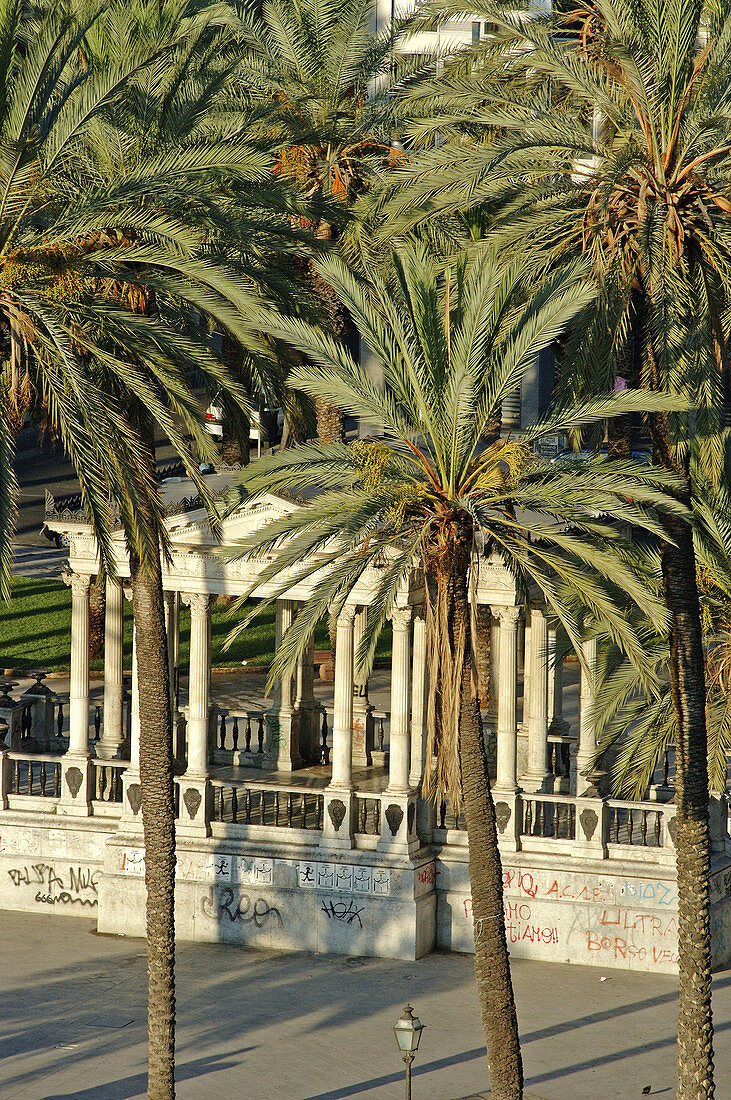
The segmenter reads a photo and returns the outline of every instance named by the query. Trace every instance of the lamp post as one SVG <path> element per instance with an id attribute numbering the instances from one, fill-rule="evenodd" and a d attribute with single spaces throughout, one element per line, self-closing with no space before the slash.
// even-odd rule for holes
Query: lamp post
<path id="1" fill-rule="evenodd" d="M 406 1100 L 411 1100 L 411 1066 L 417 1052 L 422 1031 L 425 1025 L 413 1016 L 412 1005 L 406 1004 L 402 1015 L 394 1026 L 394 1032 L 396 1040 L 406 1066 Z"/>

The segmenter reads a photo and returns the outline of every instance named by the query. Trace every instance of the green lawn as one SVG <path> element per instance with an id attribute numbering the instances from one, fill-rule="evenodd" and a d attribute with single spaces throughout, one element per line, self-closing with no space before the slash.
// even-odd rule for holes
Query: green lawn
<path id="1" fill-rule="evenodd" d="M 13 579 L 13 594 L 10 602 L 0 600 L 0 672 L 5 668 L 23 669 L 38 668 L 56 672 L 69 671 L 71 615 L 71 590 L 60 581 L 18 577 Z M 223 600 L 217 599 L 212 607 L 212 667 L 236 667 L 244 661 L 251 665 L 267 665 L 272 658 L 274 646 L 274 608 L 269 608 L 247 628 L 227 652 L 223 648 L 225 639 L 235 621 Z M 189 660 L 190 610 L 181 605 L 180 637 L 181 667 L 185 669 Z M 125 600 L 124 609 L 125 668 L 131 668 L 132 622 L 131 605 Z M 390 630 L 380 638 L 377 656 L 378 661 L 390 658 Z M 316 648 L 325 648 L 328 644 L 326 624 L 322 623 L 316 633 Z M 91 669 L 102 670 L 103 660 L 92 661 Z"/>

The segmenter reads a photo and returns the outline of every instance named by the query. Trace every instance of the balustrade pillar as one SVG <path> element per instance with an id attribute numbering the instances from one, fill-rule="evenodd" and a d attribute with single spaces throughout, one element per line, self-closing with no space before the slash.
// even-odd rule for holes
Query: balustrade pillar
<path id="1" fill-rule="evenodd" d="M 210 677 L 210 629 L 209 625 L 211 597 L 201 593 L 182 594 L 182 600 L 191 610 L 190 653 L 187 732 L 188 744 L 187 774 L 197 777 L 207 776 L 208 766 L 209 689 Z"/>
<path id="2" fill-rule="evenodd" d="M 543 608 L 533 607 L 530 614 L 530 665 L 528 711 L 528 753 L 526 773 L 520 783 L 526 791 L 537 792 L 545 789 L 549 773 L 548 764 L 548 720 L 547 715 L 548 701 L 547 620 Z"/>
<path id="3" fill-rule="evenodd" d="M 413 655 L 412 659 L 413 669 L 411 703 L 411 732 L 409 786 L 416 787 L 421 782 L 425 766 L 425 757 L 427 733 L 427 705 L 428 683 L 426 619 L 423 608 L 418 610 L 414 617 L 413 640 Z"/>
<path id="4" fill-rule="evenodd" d="M 582 651 L 585 667 L 581 668 L 580 681 L 579 738 L 576 759 L 576 792 L 578 796 L 597 793 L 595 783 L 599 776 L 594 770 L 594 760 L 596 752 L 596 724 L 593 711 L 594 707 L 598 661 L 597 642 L 596 638 L 587 638 L 582 643 Z"/>
<path id="5" fill-rule="evenodd" d="M 97 755 L 103 759 L 111 759 L 118 754 L 125 741 L 123 706 L 124 691 L 123 678 L 123 652 L 124 596 L 121 583 L 117 579 L 107 578 L 106 585 L 105 615 L 104 682 L 104 697 L 102 737 L 96 745 Z"/>
<path id="6" fill-rule="evenodd" d="M 391 681 L 389 759 L 389 784 L 387 789 L 389 793 L 404 794 L 409 793 L 409 759 L 410 737 L 409 720 L 410 698 L 410 640 L 412 611 L 411 607 L 393 609 L 390 615 L 393 627 Z"/>
<path id="7" fill-rule="evenodd" d="M 496 788 L 506 792 L 513 792 L 518 789 L 517 776 L 517 685 L 518 656 L 517 645 L 520 610 L 517 606 L 493 608 L 499 622 L 498 710 L 497 719 L 497 761 Z"/>

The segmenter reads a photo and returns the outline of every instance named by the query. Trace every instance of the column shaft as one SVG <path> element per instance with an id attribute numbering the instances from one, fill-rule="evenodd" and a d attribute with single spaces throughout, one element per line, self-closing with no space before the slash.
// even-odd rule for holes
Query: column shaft
<path id="1" fill-rule="evenodd" d="M 137 630 L 135 625 L 133 629 L 132 652 L 132 677 L 130 711 L 131 716 L 130 725 L 130 768 L 139 770 L 140 750 L 140 733 L 139 684 L 137 650 Z"/>
<path id="2" fill-rule="evenodd" d="M 589 675 L 582 666 L 580 676 L 579 740 L 576 761 L 576 777 L 577 795 L 582 795 L 593 786 L 592 781 L 582 774 L 591 767 L 596 752 L 596 732 L 593 712 L 595 687 L 594 682 L 597 670 L 597 638 L 588 638 L 582 642 L 583 656 Z"/>
<path id="3" fill-rule="evenodd" d="M 410 691 L 410 629 L 412 608 L 395 608 L 391 614 L 393 629 L 391 683 L 389 760 L 389 783 L 388 790 L 393 793 L 407 793 L 409 789 L 409 754 L 410 740 L 409 717 Z"/>
<path id="4" fill-rule="evenodd" d="M 207 772 L 209 708 L 210 646 L 210 630 L 209 621 L 210 597 L 205 594 L 186 594 L 182 599 L 191 607 L 191 619 L 188 718 L 188 751 L 187 772 L 196 776 L 205 776 Z"/>
<path id="5" fill-rule="evenodd" d="M 424 771 L 427 727 L 426 723 L 428 687 L 426 620 L 423 611 L 415 615 L 413 633 L 413 671 L 411 705 L 411 734 L 409 782 L 410 786 L 415 787 L 421 782 Z"/>
<path id="6" fill-rule="evenodd" d="M 518 654 L 517 640 L 520 611 L 518 607 L 494 608 L 499 621 L 499 650 L 497 744 L 497 765 L 496 788 L 506 791 L 515 791 L 517 787 L 517 682 Z"/>
<path id="7" fill-rule="evenodd" d="M 115 755 L 126 739 L 123 724 L 123 617 L 124 595 L 120 582 L 107 577 L 106 586 L 105 618 L 104 681 L 104 696 L 102 736 L 96 747 L 97 754 L 100 758 L 109 759 Z"/>
<path id="8" fill-rule="evenodd" d="M 331 786 L 352 789 L 352 733 L 353 711 L 353 652 L 354 634 L 353 628 L 355 608 L 347 605 L 339 615 L 337 625 L 334 694 L 334 709 Z"/>
<path id="9" fill-rule="evenodd" d="M 88 738 L 89 732 L 89 591 L 91 577 L 74 573 L 69 581 L 72 592 L 71 656 L 70 665 L 70 708 L 69 755 L 87 755 L 89 750 Z"/>
<path id="10" fill-rule="evenodd" d="M 528 712 L 528 752 L 527 771 L 523 785 L 529 790 L 541 790 L 549 773 L 548 764 L 547 720 L 548 688 L 547 645 L 547 620 L 543 609 L 534 607 L 531 611 L 530 649 L 530 670 Z"/>

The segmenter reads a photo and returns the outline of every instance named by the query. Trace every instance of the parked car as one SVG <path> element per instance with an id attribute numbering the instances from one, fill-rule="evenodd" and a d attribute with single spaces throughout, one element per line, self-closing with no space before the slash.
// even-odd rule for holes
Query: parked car
<path id="1" fill-rule="evenodd" d="M 281 408 L 264 407 L 258 411 L 254 411 L 250 418 L 250 428 L 249 437 L 251 443 L 256 443 L 259 457 L 263 445 L 272 445 L 282 438 L 284 423 L 284 414 Z M 208 433 L 220 442 L 223 438 L 225 414 L 223 406 L 219 402 L 218 394 L 208 407 L 205 416 L 205 426 Z"/>

